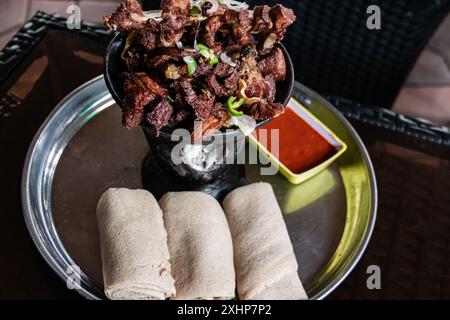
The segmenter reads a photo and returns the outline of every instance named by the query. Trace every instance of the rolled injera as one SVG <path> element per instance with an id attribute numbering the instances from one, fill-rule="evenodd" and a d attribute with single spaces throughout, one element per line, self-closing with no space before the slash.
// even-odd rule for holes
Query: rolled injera
<path id="1" fill-rule="evenodd" d="M 102 195 L 97 207 L 97 215 L 100 238 L 101 253 L 105 294 L 109 299 L 165 299 L 175 295 L 174 279 L 171 275 L 171 269 L 167 244 L 167 236 L 164 226 L 162 212 L 156 200 L 150 192 L 144 190 L 110 189 Z"/>
<path id="2" fill-rule="evenodd" d="M 233 262 L 233 252 L 232 241 L 228 225 L 223 211 L 220 205 L 213 197 L 201 192 L 178 192 L 176 193 L 167 193 L 159 202 L 164 215 L 164 221 L 168 235 L 168 245 L 171 258 L 172 274 L 175 280 L 176 292 L 175 299 L 189 300 L 194 299 L 232 299 L 235 295 L 235 274 Z"/>
<path id="3" fill-rule="evenodd" d="M 297 273 L 298 266 L 287 229 L 271 185 L 266 183 L 256 183 L 236 189 L 226 196 L 223 202 L 223 206 L 233 239 L 234 257 L 238 293 L 240 299 L 245 300 L 253 299 L 278 300 L 308 299 Z"/>

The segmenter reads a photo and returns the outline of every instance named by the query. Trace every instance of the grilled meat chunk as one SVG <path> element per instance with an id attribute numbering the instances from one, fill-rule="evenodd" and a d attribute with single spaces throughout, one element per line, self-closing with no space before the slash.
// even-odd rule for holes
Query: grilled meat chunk
<path id="1" fill-rule="evenodd" d="M 207 90 L 203 89 L 201 94 L 197 94 L 192 86 L 191 82 L 187 79 L 183 79 L 180 83 L 180 87 L 184 96 L 186 103 L 190 105 L 194 110 L 196 117 L 205 121 L 211 113 L 214 106 L 215 101 L 215 97 Z"/>
<path id="2" fill-rule="evenodd" d="M 105 25 L 110 29 L 120 31 L 126 42 L 121 56 L 128 69 L 124 82 L 123 123 L 128 129 L 145 123 L 154 128 L 157 134 L 165 127 L 176 128 L 180 126 L 191 128 L 191 121 L 198 119 L 203 121 L 203 126 L 195 132 L 202 137 L 213 129 L 222 129 L 230 115 L 223 105 L 232 97 L 245 100 L 240 110 L 259 121 L 277 116 L 284 111 L 283 105 L 277 103 L 277 84 L 287 78 L 287 67 L 284 53 L 276 44 L 283 39 L 286 30 L 296 19 L 293 11 L 281 5 L 270 6 L 264 5 L 255 6 L 254 10 L 231 8 L 229 4 L 218 4 L 218 8 L 211 2 L 205 1 L 200 4 L 198 13 L 191 14 L 191 0 L 161 0 L 161 12 L 153 11 L 143 11 L 138 0 L 123 0 L 117 10 L 110 16 L 104 18 Z"/>
<path id="3" fill-rule="evenodd" d="M 160 6 L 162 10 L 162 15 L 165 16 L 187 16 L 189 15 L 190 5 L 190 1 L 188 0 L 162 0 Z"/>
<path id="4" fill-rule="evenodd" d="M 108 28 L 113 30 L 117 30 L 123 33 L 127 33 L 134 29 L 139 29 L 141 26 L 147 19 L 144 15 L 141 6 L 137 0 L 123 0 L 118 9 L 110 16 L 104 16 L 104 23 Z"/>
<path id="5" fill-rule="evenodd" d="M 220 103 L 216 103 L 211 113 L 207 118 L 202 121 L 200 126 L 196 126 L 192 135 L 192 140 L 194 143 L 201 142 L 203 137 L 209 135 L 215 131 L 221 129 L 229 118 L 228 113 L 225 109 Z"/>
<path id="6" fill-rule="evenodd" d="M 146 118 L 147 122 L 156 130 L 156 135 L 158 136 L 160 130 L 164 127 L 168 125 L 173 113 L 173 107 L 165 97 L 147 114 Z"/>
<path id="7" fill-rule="evenodd" d="M 263 59 L 258 63 L 258 67 L 261 72 L 264 76 L 268 75 L 272 75 L 275 81 L 281 81 L 285 79 L 287 71 L 286 62 L 283 52 L 280 48 L 274 48 L 268 56 Z"/>
<path id="8" fill-rule="evenodd" d="M 239 73 L 237 69 L 231 66 L 224 63 L 221 63 L 216 66 L 211 74 L 207 77 L 207 81 L 209 89 L 216 95 L 220 97 L 227 97 L 235 94 L 238 88 L 239 80 Z"/>
<path id="9" fill-rule="evenodd" d="M 273 25 L 272 20 L 270 16 L 270 12 L 271 8 L 267 5 L 263 5 L 261 6 L 255 6 L 254 11 L 254 24 L 252 29 L 252 33 L 258 34 L 261 33 L 265 34 L 268 30 L 272 29 Z"/>
<path id="10" fill-rule="evenodd" d="M 283 40 L 285 34 L 288 27 L 296 21 L 296 17 L 293 10 L 287 8 L 282 5 L 278 4 L 273 7 L 270 11 L 270 17 L 273 23 L 272 27 L 266 34 L 262 42 L 262 51 L 265 52 L 270 51 L 275 45 L 277 43 Z"/>
<path id="11" fill-rule="evenodd" d="M 125 94 L 123 110 L 122 117 L 122 122 L 125 127 L 129 129 L 139 126 L 142 121 L 144 117 L 145 106 L 149 104 L 157 98 L 156 95 L 151 93 L 140 85 L 129 79 L 125 80 Z"/>
<path id="12" fill-rule="evenodd" d="M 262 100 L 248 107 L 246 113 L 255 119 L 255 120 L 262 121 L 269 119 L 274 118 L 278 116 L 284 112 L 284 108 L 282 104 L 278 103 L 269 103 L 266 101 Z"/>

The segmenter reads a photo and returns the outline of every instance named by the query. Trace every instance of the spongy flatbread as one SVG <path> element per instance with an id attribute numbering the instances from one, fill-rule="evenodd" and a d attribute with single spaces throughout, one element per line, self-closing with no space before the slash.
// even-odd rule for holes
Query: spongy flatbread
<path id="1" fill-rule="evenodd" d="M 175 299 L 191 300 L 196 299 L 232 299 L 235 295 L 235 274 L 233 262 L 233 252 L 232 241 L 228 225 L 223 211 L 220 205 L 213 197 L 201 192 L 179 192 L 165 194 L 159 202 L 164 214 L 164 221 L 168 235 L 168 244 L 171 257 L 172 273 L 175 280 L 176 292 Z"/>
<path id="2" fill-rule="evenodd" d="M 237 287 L 240 299 L 245 300 L 253 299 L 276 300 L 308 299 L 297 273 L 298 265 L 283 217 L 272 188 L 270 184 L 264 183 L 256 183 L 233 190 L 223 201 L 223 206 L 229 225 L 233 240 Z"/>
<path id="3" fill-rule="evenodd" d="M 113 299 L 165 299 L 175 295 L 174 279 L 171 275 L 171 268 L 169 260 L 169 251 L 167 245 L 167 236 L 164 226 L 162 212 L 156 200 L 150 192 L 144 190 L 110 189 L 102 195 L 97 207 L 97 214 L 100 237 L 102 263 L 105 293 L 108 298 Z"/>

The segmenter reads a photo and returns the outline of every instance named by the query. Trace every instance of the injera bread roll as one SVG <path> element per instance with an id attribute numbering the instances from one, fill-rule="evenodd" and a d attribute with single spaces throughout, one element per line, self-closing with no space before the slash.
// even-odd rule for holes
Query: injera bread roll
<path id="1" fill-rule="evenodd" d="M 171 269 L 167 244 L 167 236 L 164 226 L 162 212 L 156 200 L 150 192 L 144 190 L 110 189 L 102 195 L 97 207 L 97 212 L 105 293 L 108 298 L 113 299 L 148 300 L 165 299 L 175 294 L 174 280 L 171 274 Z"/>
<path id="2" fill-rule="evenodd" d="M 297 273 L 298 266 L 287 229 L 271 185 L 266 183 L 256 183 L 236 189 L 226 196 L 223 202 L 223 206 L 233 239 L 234 259 L 239 298 L 243 300 L 281 300 L 308 299 Z"/>
<path id="3" fill-rule="evenodd" d="M 159 202 L 164 215 L 164 221 L 168 236 L 168 245 L 171 258 L 172 274 L 175 280 L 176 292 L 174 299 L 186 300 L 201 299 L 209 300 L 222 299 L 232 299 L 235 295 L 235 274 L 233 260 L 233 251 L 231 235 L 224 213 L 220 205 L 213 197 L 201 192 L 178 192 L 165 194 Z"/>

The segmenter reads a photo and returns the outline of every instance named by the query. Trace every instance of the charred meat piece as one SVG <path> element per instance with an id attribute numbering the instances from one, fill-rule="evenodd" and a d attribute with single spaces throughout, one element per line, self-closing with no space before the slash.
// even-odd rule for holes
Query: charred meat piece
<path id="1" fill-rule="evenodd" d="M 184 98 L 187 104 L 188 104 L 193 108 L 195 113 L 197 117 L 203 120 L 207 118 L 211 113 L 215 102 L 215 98 L 210 92 L 206 90 L 202 90 L 202 94 L 198 95 L 192 86 L 190 81 L 186 79 L 183 79 L 180 84 L 181 89 L 184 94 Z"/>
<path id="2" fill-rule="evenodd" d="M 182 123 L 187 119 L 188 119 L 191 114 L 190 110 L 185 108 L 175 110 L 172 114 L 172 116 L 167 125 L 169 127 L 173 128 Z"/>
<path id="3" fill-rule="evenodd" d="M 260 72 L 256 70 L 253 70 L 247 74 L 244 78 L 245 83 L 247 84 L 247 88 L 245 89 L 245 93 L 247 97 L 252 98 L 254 97 L 259 98 L 263 98 L 265 94 L 266 90 L 266 84 Z"/>
<path id="4" fill-rule="evenodd" d="M 145 106 L 149 104 L 156 99 L 156 95 L 151 93 L 147 90 L 141 86 L 129 79 L 127 79 L 124 86 L 125 92 L 124 104 L 123 106 L 122 121 L 124 126 L 129 129 L 139 126 L 143 119 L 144 115 Z"/>
<path id="5" fill-rule="evenodd" d="M 261 5 L 263 6 L 255 6 L 254 11 L 254 23 L 253 27 L 252 32 L 257 34 L 260 33 L 265 33 L 269 30 L 272 29 L 273 25 L 272 20 L 270 16 L 270 12 L 271 8 L 270 7 L 266 5 Z"/>
<path id="6" fill-rule="evenodd" d="M 263 77 L 257 66 L 257 62 L 256 58 L 257 54 L 256 50 L 250 46 L 247 46 L 242 49 L 241 54 L 241 64 L 239 73 L 241 74 L 241 78 L 246 84 L 245 95 L 250 98 L 255 97 L 259 98 L 263 98 L 265 94 L 266 90 L 266 85 Z"/>
<path id="7" fill-rule="evenodd" d="M 153 51 L 151 55 L 147 55 L 145 58 L 145 64 L 150 68 L 154 68 L 158 69 L 166 64 L 170 62 L 182 62 L 182 59 L 186 56 L 190 56 L 194 54 L 185 50 L 174 48 L 159 48 Z"/>
<path id="8" fill-rule="evenodd" d="M 279 4 L 273 7 L 270 11 L 270 16 L 273 23 L 273 27 L 267 32 L 263 40 L 262 47 L 263 52 L 268 51 L 273 48 L 276 43 L 281 41 L 284 37 L 286 31 L 289 26 L 295 22 L 296 17 L 293 10 L 287 8 Z"/>
<path id="9" fill-rule="evenodd" d="M 253 23 L 249 10 L 243 10 L 238 12 L 230 9 L 226 9 L 221 5 L 220 9 L 210 16 L 205 24 L 203 40 L 206 45 L 211 48 L 215 48 L 216 44 L 216 36 L 220 29 L 225 26 L 230 26 L 233 37 L 233 44 L 245 45 L 249 43 L 251 38 L 250 32 L 253 27 Z"/>
<path id="10" fill-rule="evenodd" d="M 160 85 L 156 80 L 152 79 L 149 75 L 144 72 L 135 72 L 135 73 L 128 74 L 131 81 L 132 81 L 144 90 L 146 90 L 150 93 L 154 94 L 158 96 L 166 97 L 168 94 L 167 89 Z"/>
<path id="11" fill-rule="evenodd" d="M 192 76 L 195 78 L 197 78 L 205 76 L 209 74 L 213 68 L 213 67 L 214 66 L 209 63 L 201 63 L 197 68 L 195 72 Z"/>
<path id="12" fill-rule="evenodd" d="M 187 16 L 189 15 L 190 5 L 190 1 L 188 0 L 162 0 L 160 6 L 162 10 L 162 15 L 165 16 L 169 15 L 174 16 L 172 15 L 179 16 Z"/>
<path id="13" fill-rule="evenodd" d="M 159 41 L 159 34 L 142 30 L 140 30 L 137 37 L 137 42 L 145 49 L 149 51 L 150 51 L 158 47 L 160 42 Z"/>
<path id="14" fill-rule="evenodd" d="M 201 126 L 196 126 L 192 135 L 192 140 L 195 144 L 195 142 L 201 142 L 203 137 L 207 136 L 208 134 L 212 134 L 214 130 L 217 130 L 222 128 L 228 119 L 228 113 L 223 107 L 220 103 L 216 103 L 211 113 L 207 118 L 202 121 Z"/>
<path id="15" fill-rule="evenodd" d="M 122 58 L 130 71 L 134 71 L 139 69 L 143 64 L 143 59 L 144 55 L 140 47 L 139 47 L 134 46 L 127 50 L 122 54 Z"/>
<path id="16" fill-rule="evenodd" d="M 204 29 L 204 31 L 203 40 L 207 47 L 213 48 L 215 45 L 215 41 L 217 32 L 224 26 L 225 22 L 222 16 L 214 16 L 210 18 L 209 18 L 206 23 Z"/>
<path id="17" fill-rule="evenodd" d="M 235 94 L 238 88 L 239 82 L 239 73 L 237 69 L 231 66 L 224 63 L 219 63 L 215 68 L 211 74 L 207 76 L 207 80 L 208 86 L 212 92 L 216 95 L 220 97 L 227 97 Z"/>
<path id="18" fill-rule="evenodd" d="M 247 45 L 250 41 L 251 37 L 250 32 L 253 27 L 253 22 L 250 16 L 250 12 L 247 10 L 243 10 L 236 13 L 236 17 L 234 21 L 232 21 L 233 26 L 232 29 L 234 38 L 236 43 L 242 45 Z"/>
<path id="19" fill-rule="evenodd" d="M 166 98 L 163 98 L 161 102 L 160 102 L 147 114 L 146 119 L 149 124 L 156 130 L 156 135 L 158 136 L 161 129 L 167 125 L 168 125 L 173 113 L 173 107 Z"/>
<path id="20" fill-rule="evenodd" d="M 259 102 L 254 104 L 247 107 L 246 114 L 254 118 L 255 120 L 262 121 L 273 118 L 278 116 L 284 112 L 284 108 L 282 104 L 278 103 L 269 103 L 263 100 L 259 101 Z"/>
<path id="21" fill-rule="evenodd" d="M 275 101 L 276 95 L 276 81 L 273 76 L 272 74 L 269 74 L 265 76 L 264 80 L 266 87 L 265 94 L 266 98 L 269 103 L 273 103 Z"/>
<path id="22" fill-rule="evenodd" d="M 146 106 L 156 99 L 157 96 L 167 96 L 167 90 L 143 72 L 136 72 L 127 75 L 127 79 L 125 80 L 124 89 L 125 95 L 124 102 L 123 123 L 125 127 L 130 128 L 138 126 L 144 118 L 145 105 Z"/>
<path id="23" fill-rule="evenodd" d="M 108 28 L 113 30 L 117 30 L 123 33 L 129 32 L 134 29 L 139 29 L 141 26 L 147 19 L 144 15 L 140 3 L 136 0 L 123 0 L 117 10 L 110 16 L 104 16 L 104 23 Z"/>
<path id="24" fill-rule="evenodd" d="M 178 41 L 180 41 L 185 32 L 185 25 L 190 21 L 189 17 L 181 16 L 173 16 L 169 15 L 164 17 L 160 25 L 161 29 L 160 37 L 161 45 L 165 47 L 171 47 L 175 46 Z"/>
<path id="25" fill-rule="evenodd" d="M 284 35 L 285 32 L 288 27 L 295 22 L 296 18 L 296 17 L 293 10 L 287 8 L 280 4 L 276 4 L 272 9 L 271 8 L 270 15 L 274 24 L 272 31 L 279 33 L 281 34 L 279 35 Z"/>
<path id="26" fill-rule="evenodd" d="M 145 23 L 143 23 L 140 29 L 135 32 L 137 32 L 136 41 L 138 43 L 145 49 L 148 51 L 150 51 L 156 48 L 160 45 L 159 37 L 160 31 L 160 26 L 157 21 L 152 19 L 148 19 Z"/>
<path id="27" fill-rule="evenodd" d="M 211 10 L 217 2 L 182 0 L 161 0 L 162 13 L 156 11 L 144 12 L 137 0 L 122 0 L 121 6 L 110 16 L 104 18 L 105 25 L 111 29 L 120 31 L 126 40 L 124 49 L 121 56 L 130 72 L 126 75 L 123 111 L 123 123 L 128 129 L 145 123 L 153 127 L 157 133 L 164 127 L 176 128 L 177 126 L 190 127 L 191 121 L 199 118 L 205 123 L 199 132 L 201 137 L 210 130 L 222 128 L 230 115 L 224 106 L 228 99 L 235 97 L 245 100 L 241 110 L 258 120 L 265 120 L 276 116 L 283 112 L 283 106 L 277 102 L 277 83 L 284 80 L 287 75 L 287 66 L 283 51 L 275 45 L 284 38 L 286 30 L 296 19 L 292 10 L 288 9 L 281 5 L 270 7 L 266 5 L 256 6 L 253 11 L 245 9 L 231 8 L 229 4 L 219 4 L 217 10 Z M 196 5 L 201 10 L 196 13 L 191 14 L 191 5 Z"/>
<path id="28" fill-rule="evenodd" d="M 258 67 L 261 71 L 264 76 L 271 74 L 276 81 L 281 81 L 285 79 L 287 71 L 286 63 L 284 55 L 280 48 L 274 48 L 269 55 L 258 63 Z"/>
<path id="29" fill-rule="evenodd" d="M 178 59 L 173 59 L 175 58 L 170 55 L 168 55 L 162 54 L 164 55 L 153 56 L 155 57 L 150 57 L 146 56 L 145 61 L 147 67 L 149 68 L 153 68 L 158 69 L 162 67 L 168 63 L 172 61 L 178 61 Z"/>

